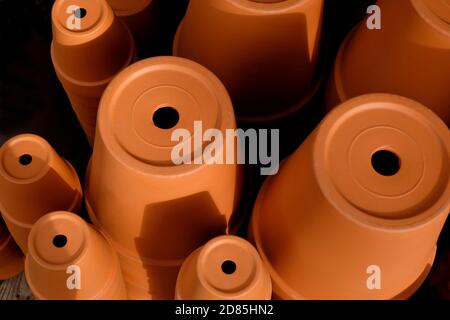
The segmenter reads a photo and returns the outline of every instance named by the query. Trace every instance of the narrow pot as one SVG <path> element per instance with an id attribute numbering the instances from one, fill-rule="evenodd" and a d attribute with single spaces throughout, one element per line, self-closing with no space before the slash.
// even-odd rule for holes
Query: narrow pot
<path id="1" fill-rule="evenodd" d="M 16 242 L 25 254 L 27 250 L 27 238 L 34 223 L 46 213 L 57 210 L 69 210 L 75 212 L 79 210 L 82 199 L 82 192 L 80 182 L 76 172 L 70 164 L 59 156 L 46 140 L 38 136 L 30 134 L 23 134 L 14 137 L 4 143 L 0 150 L 0 210 L 10 232 Z"/>
<path id="2" fill-rule="evenodd" d="M 290 114 L 303 107 L 304 101 L 316 87 L 320 77 L 318 70 L 322 26 L 323 0 L 273 0 L 269 1 L 229 0 L 191 0 L 186 15 L 179 28 L 174 43 L 174 55 L 183 57 L 197 61 L 212 71 L 222 80 L 229 91 L 234 104 L 238 120 L 248 122 L 257 122 L 273 120 Z"/>
<path id="3" fill-rule="evenodd" d="M 130 32 L 126 26 L 116 18 L 106 0 L 58 0 L 53 4 L 52 17 L 53 40 L 51 50 L 52 61 L 58 77 L 66 92 L 91 144 L 95 135 L 96 111 L 102 94 L 108 84 L 116 74 L 131 63 L 135 56 L 134 41 Z"/>
<path id="4" fill-rule="evenodd" d="M 250 231 L 257 248 L 272 276 L 275 297 L 283 299 L 396 299 L 409 297 L 426 277 L 434 258 L 437 240 L 450 210 L 450 138 L 448 128 L 435 114 L 417 102 L 399 96 L 379 94 L 356 97 L 344 103 L 330 113 L 297 151 L 282 164 L 279 174 L 266 181 L 260 193 L 254 209 Z"/>
<path id="5" fill-rule="evenodd" d="M 270 300 L 272 295 L 272 289 L 271 280 L 268 272 L 264 266 L 255 248 L 248 242 L 241 238 L 233 236 L 222 236 L 214 239 L 192 253 L 183 264 L 177 280 L 176 295 L 176 300 Z"/>
<path id="6" fill-rule="evenodd" d="M 23 255 L 19 248 L 14 241 L 2 219 L 0 218 L 0 280 L 7 280 L 14 277 L 23 271 L 24 265 L 24 260 Z"/>
<path id="7" fill-rule="evenodd" d="M 377 4 L 381 11 L 381 30 L 368 30 L 366 19 L 350 33 L 340 49 L 329 84 L 327 103 L 329 110 L 347 99 L 363 94 L 384 92 L 401 95 L 415 100 L 429 107 L 449 125 L 450 121 L 450 96 L 447 86 L 441 84 L 450 83 L 450 0 L 401 0 L 395 1 L 379 0 Z"/>
<path id="8" fill-rule="evenodd" d="M 225 150 L 237 147 L 227 141 L 217 145 L 202 139 L 202 133 L 212 128 L 219 135 L 225 135 L 226 129 L 235 129 L 236 125 L 231 101 L 221 82 L 209 71 L 195 62 L 175 57 L 159 57 L 140 61 L 119 74 L 112 82 L 103 96 L 98 117 L 97 135 L 92 158 L 87 174 L 86 193 L 87 208 L 93 221 L 112 241 L 120 256 L 127 284 L 141 285 L 142 293 L 154 297 L 162 297 L 161 292 L 171 292 L 163 298 L 173 298 L 176 275 L 183 260 L 194 250 L 216 236 L 226 233 L 239 199 L 241 184 L 240 169 L 233 154 L 230 164 L 213 163 L 211 151 L 220 145 Z M 157 274 L 161 274 L 160 268 L 171 270 L 172 275 L 163 278 L 171 280 L 163 284 Z M 184 154 L 180 150 L 180 146 L 186 147 Z M 194 122 L 201 121 L 201 128 Z"/>
<path id="9" fill-rule="evenodd" d="M 127 299 L 126 292 L 117 255 L 108 242 L 100 233 L 78 216 L 69 212 L 60 211 L 47 214 L 37 222 L 30 233 L 29 242 L 29 252 L 26 258 L 25 267 L 26 279 L 35 297 L 41 300 L 123 300 Z"/>

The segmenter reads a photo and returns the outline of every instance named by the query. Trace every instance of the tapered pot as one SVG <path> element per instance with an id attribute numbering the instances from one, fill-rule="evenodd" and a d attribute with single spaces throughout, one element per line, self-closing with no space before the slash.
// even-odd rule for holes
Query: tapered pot
<path id="1" fill-rule="evenodd" d="M 22 253 L 19 247 L 15 243 L 12 237 L 8 231 L 4 222 L 0 216 L 0 280 L 6 280 L 12 278 L 22 272 L 24 268 L 24 258 Z"/>
<path id="2" fill-rule="evenodd" d="M 450 95 L 444 83 L 450 83 L 450 0 L 401 0 L 397 1 L 381 0 L 377 3 L 381 11 L 381 30 L 368 30 L 366 19 L 349 34 L 340 49 L 329 84 L 327 96 L 327 103 L 329 110 L 347 99 L 363 94 L 383 92 L 401 95 L 416 100 L 431 109 L 449 125 L 450 121 Z"/>
<path id="3" fill-rule="evenodd" d="M 226 232 L 239 198 L 241 181 L 240 169 L 235 160 L 236 152 L 229 157 L 229 163 L 222 158 L 223 164 L 213 161 L 213 150 L 236 150 L 236 143 L 226 141 L 214 143 L 202 139 L 202 132 L 214 133 L 220 137 L 228 129 L 234 129 L 236 125 L 231 102 L 223 85 L 211 72 L 194 62 L 185 59 L 172 57 L 159 57 L 141 61 L 128 68 L 116 77 L 106 91 L 101 102 L 94 150 L 87 176 L 86 193 L 86 203 L 92 219 L 111 239 L 120 256 L 127 284 L 141 287 L 142 294 L 150 298 L 173 298 L 176 276 L 183 260 L 193 251 L 210 239 Z"/>
<path id="4" fill-rule="evenodd" d="M 73 108 L 91 144 L 94 140 L 97 109 L 99 101 L 106 87 L 115 75 L 132 62 L 135 56 L 135 50 L 134 41 L 130 32 L 126 26 L 116 18 L 106 0 L 56 0 L 53 6 L 52 17 L 53 40 L 51 50 L 52 61 L 56 72 L 71 102 Z"/>
<path id="5" fill-rule="evenodd" d="M 233 236 L 221 236 L 210 241 L 205 245 L 192 253 L 184 262 L 177 280 L 176 295 L 176 299 L 181 300 L 270 300 L 272 295 L 272 288 L 270 276 L 262 262 L 255 248 L 248 242 L 241 238 Z"/>
<path id="6" fill-rule="evenodd" d="M 298 150 L 282 164 L 279 174 L 267 180 L 260 193 L 254 211 L 250 230 L 255 243 L 272 276 L 275 297 L 283 299 L 394 299 L 409 297 L 425 278 L 434 258 L 436 242 L 450 210 L 450 138 L 448 128 L 435 114 L 417 102 L 394 95 L 375 94 L 362 96 L 349 100 L 331 112 Z"/>
<path id="7" fill-rule="evenodd" d="M 47 141 L 38 136 L 30 134 L 24 134 L 13 137 L 0 148 L 0 210 L 10 232 L 16 242 L 25 254 L 28 250 L 27 245 L 28 235 L 34 223 L 46 213 L 57 210 L 68 210 L 76 212 L 80 209 L 82 198 L 81 184 L 74 168 L 66 161 L 60 157 Z"/>
<path id="8" fill-rule="evenodd" d="M 106 239 L 90 225 L 76 215 L 68 212 L 61 211 L 47 214 L 37 222 L 30 233 L 29 242 L 29 252 L 26 257 L 25 270 L 27 281 L 35 297 L 42 300 L 125 300 L 127 296 L 117 255 Z"/>
<path id="9" fill-rule="evenodd" d="M 286 116 L 303 107 L 305 98 L 312 94 L 320 77 L 318 70 L 322 26 L 323 0 L 286 0 L 260 1 L 238 0 L 191 0 L 186 15 L 179 28 L 174 43 L 174 54 L 197 61 L 211 70 L 222 80 L 229 91 L 232 98 L 238 119 L 247 122 L 257 122 L 274 120 Z"/>

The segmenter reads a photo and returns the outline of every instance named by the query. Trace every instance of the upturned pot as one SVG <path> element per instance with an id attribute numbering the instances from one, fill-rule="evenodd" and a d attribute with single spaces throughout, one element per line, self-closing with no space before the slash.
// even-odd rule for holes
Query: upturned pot
<path id="1" fill-rule="evenodd" d="M 185 59 L 173 57 L 159 57 L 140 61 L 119 74 L 111 83 L 101 100 L 96 137 L 93 154 L 87 175 L 86 190 L 86 202 L 91 218 L 100 229 L 111 238 L 114 246 L 119 253 L 127 284 L 136 288 L 141 287 L 141 294 L 129 298 L 171 299 L 174 295 L 176 276 L 183 260 L 193 251 L 215 236 L 225 234 L 238 202 L 241 186 L 240 166 L 236 164 L 235 152 L 230 161 L 222 164 L 212 162 L 214 149 L 236 151 L 236 144 L 226 141 L 214 143 L 202 139 L 209 129 L 224 137 L 226 129 L 235 129 L 236 125 L 231 101 L 223 85 L 210 71 L 196 63 Z M 179 152 L 182 145 L 185 152 Z"/>
<path id="2" fill-rule="evenodd" d="M 381 92 L 401 95 L 416 100 L 431 109 L 449 125 L 450 121 L 450 96 L 447 86 L 441 84 L 450 83 L 450 0 L 400 0 L 396 1 L 380 0 L 377 3 L 381 11 L 381 30 L 369 30 L 366 19 L 349 34 L 340 49 L 329 84 L 327 96 L 327 105 L 329 110 L 350 98 L 363 94 Z"/>
<path id="3" fill-rule="evenodd" d="M 23 255 L 20 249 L 16 244 L 8 231 L 6 226 L 0 216 L 0 280 L 7 280 L 14 277 L 23 271 L 24 265 L 24 260 Z"/>
<path id="4" fill-rule="evenodd" d="M 46 213 L 57 210 L 69 210 L 77 213 L 81 205 L 82 197 L 81 185 L 75 169 L 66 161 L 60 157 L 47 141 L 38 136 L 30 134 L 23 134 L 14 137 L 4 143 L 0 150 L 0 210 L 10 232 L 16 242 L 25 254 L 27 250 L 27 238 L 34 223 Z"/>
<path id="5" fill-rule="evenodd" d="M 35 297 L 41 300 L 126 300 L 127 296 L 117 255 L 107 240 L 95 229 L 78 216 L 70 212 L 60 211 L 50 213 L 41 218 L 34 226 L 29 236 L 29 252 L 26 257 L 25 266 L 26 279 Z"/>
<path id="6" fill-rule="evenodd" d="M 107 0 L 117 17 L 129 28 L 133 35 L 136 45 L 137 51 L 140 56 L 144 55 L 148 51 L 155 51 L 149 48 L 159 44 L 157 42 L 160 24 L 159 22 L 161 10 L 160 0 Z"/>
<path id="7" fill-rule="evenodd" d="M 316 89 L 320 76 L 318 69 L 322 26 L 323 0 L 271 0 L 267 1 L 239 0 L 191 0 L 186 14 L 178 30 L 174 43 L 174 54 L 196 61 L 213 71 L 224 83 L 231 95 L 238 120 L 251 123 L 270 121 L 289 115 L 304 106 L 304 100 Z"/>
<path id="8" fill-rule="evenodd" d="M 71 102 L 73 108 L 91 144 L 93 143 L 95 133 L 96 117 L 99 101 L 106 87 L 115 75 L 131 63 L 135 57 L 135 47 L 133 38 L 129 30 L 114 14 L 106 0 L 56 0 L 53 6 L 52 15 L 53 41 L 51 48 L 51 56 L 55 70 Z"/>
<path id="9" fill-rule="evenodd" d="M 282 299 L 404 299 L 412 294 L 426 277 L 434 258 L 437 240 L 450 210 L 450 141 L 449 130 L 439 117 L 417 102 L 396 95 L 374 94 L 351 99 L 332 111 L 292 156 L 283 163 L 278 174 L 266 181 L 260 193 L 254 209 L 250 231 L 253 240 L 271 274 L 275 298 Z"/>
<path id="10" fill-rule="evenodd" d="M 270 276 L 263 264 L 256 250 L 250 243 L 243 239 L 235 236 L 222 236 L 214 239 L 192 253 L 183 264 L 177 280 L 176 295 L 176 300 L 270 300 L 272 295 L 272 288 Z"/>

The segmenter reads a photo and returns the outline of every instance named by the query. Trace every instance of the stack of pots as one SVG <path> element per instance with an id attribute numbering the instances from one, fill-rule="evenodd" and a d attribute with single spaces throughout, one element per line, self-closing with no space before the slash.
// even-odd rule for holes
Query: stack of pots
<path id="1" fill-rule="evenodd" d="M 51 48 L 51 56 L 56 73 L 64 88 L 91 145 L 94 139 L 97 113 L 99 101 L 107 85 L 118 72 L 133 62 L 135 55 L 135 47 L 133 38 L 129 30 L 114 14 L 112 9 L 105 0 L 56 0 L 53 6 L 52 14 L 53 42 Z"/>
<path id="2" fill-rule="evenodd" d="M 177 274 L 184 259 L 193 251 L 211 239 L 227 232 L 239 199 L 241 181 L 240 170 L 234 158 L 231 164 L 211 164 L 212 157 L 211 148 L 217 144 L 203 139 L 203 132 L 212 129 L 224 136 L 227 129 L 235 129 L 236 125 L 231 101 L 223 85 L 212 72 L 194 62 L 185 59 L 172 57 L 158 57 L 140 61 L 123 71 L 111 82 L 101 101 L 98 117 L 97 133 L 92 158 L 88 169 L 86 188 L 86 203 L 91 219 L 110 239 L 120 258 L 130 299 L 173 299 Z M 177 145 L 188 151 L 176 161 L 172 152 Z M 223 141 L 223 150 L 230 149 L 236 157 L 236 144 L 232 141 Z"/>
<path id="3" fill-rule="evenodd" d="M 260 193 L 253 214 L 250 234 L 272 276 L 274 297 L 284 299 L 402 299 L 411 296 L 426 277 L 434 260 L 437 240 L 450 210 L 450 134 L 446 125 L 431 111 L 418 103 L 403 97 L 384 94 L 372 94 L 351 99 L 332 111 L 297 151 L 282 164 L 279 174 L 267 180 Z"/>
<path id="4" fill-rule="evenodd" d="M 0 211 L 13 238 L 24 253 L 28 253 L 28 235 L 35 222 L 46 213 L 58 210 L 65 210 L 76 212 L 80 209 L 82 198 L 81 185 L 76 172 L 70 164 L 59 156 L 46 140 L 38 136 L 30 134 L 23 134 L 14 137 L 4 143 L 0 150 Z"/>
<path id="5" fill-rule="evenodd" d="M 342 45 L 337 58 L 329 85 L 327 101 L 328 108 L 332 108 L 348 99 L 362 94 L 383 92 L 401 95 L 415 100 L 427 106 L 443 119 L 446 124 L 450 125 L 450 93 L 446 84 L 450 83 L 450 0 L 379 0 L 377 4 L 381 11 L 381 30 L 369 30 L 365 20 L 352 31 Z"/>
<path id="6" fill-rule="evenodd" d="M 78 216 L 68 212 L 61 211 L 47 214 L 36 222 L 30 234 L 29 241 L 29 252 L 26 257 L 25 270 L 27 281 L 35 297 L 41 300 L 125 300 L 127 296 L 117 255 L 108 242 L 100 233 Z"/>

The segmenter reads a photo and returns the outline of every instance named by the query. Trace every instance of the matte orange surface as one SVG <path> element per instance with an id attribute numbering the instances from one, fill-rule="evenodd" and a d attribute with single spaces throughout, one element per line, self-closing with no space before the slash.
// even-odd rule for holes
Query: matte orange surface
<path id="1" fill-rule="evenodd" d="M 423 281 L 432 264 L 437 240 L 450 210 L 450 133 L 445 124 L 428 109 L 414 101 L 394 95 L 376 94 L 357 97 L 344 103 L 330 113 L 297 151 L 282 164 L 279 174 L 269 179 L 260 192 L 254 211 L 251 227 L 251 233 L 258 249 L 272 276 L 275 297 L 285 299 L 390 299 L 410 296 L 418 288 L 417 279 Z M 380 267 L 382 283 L 380 291 L 367 288 L 368 268 L 374 265 Z M 395 156 L 390 160 L 375 161 L 380 151 Z M 397 165 L 399 170 L 390 172 L 381 170 L 392 169 Z"/>
<path id="2" fill-rule="evenodd" d="M 46 213 L 57 210 L 69 210 L 75 212 L 79 210 L 82 199 L 81 185 L 76 172 L 70 164 L 59 156 L 46 140 L 38 136 L 30 134 L 23 134 L 14 137 L 4 143 L 0 149 L 0 210 L 12 236 L 24 253 L 28 252 L 27 245 L 28 235 L 34 223 Z"/>

